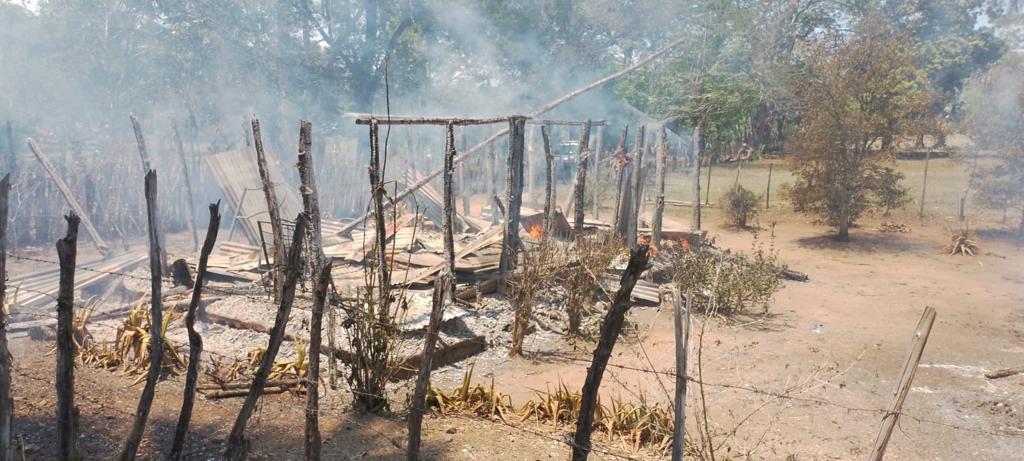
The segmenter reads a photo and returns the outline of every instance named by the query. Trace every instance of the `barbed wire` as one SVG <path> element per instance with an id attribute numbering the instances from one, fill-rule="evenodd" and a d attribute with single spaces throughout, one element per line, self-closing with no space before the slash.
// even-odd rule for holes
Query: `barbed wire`
<path id="1" fill-rule="evenodd" d="M 771 398 L 830 406 L 853 412 L 884 414 L 892 413 L 888 410 L 880 408 L 856 407 L 825 399 L 813 397 L 805 397 L 743 385 L 703 381 L 692 376 L 681 376 L 674 371 L 669 371 L 609 363 L 607 367 L 674 378 L 681 377 L 689 382 L 710 387 L 742 391 Z M 1007 438 L 1024 438 L 1024 430 L 1019 434 L 968 427 L 937 421 L 900 411 L 895 414 L 908 418 L 919 423 L 946 427 L 954 430 Z M 203 291 L 228 296 L 240 296 L 254 302 L 265 303 L 270 299 L 268 295 L 257 296 L 246 292 L 252 289 L 234 290 L 227 288 L 204 285 Z M 103 270 L 79 266 L 75 269 L 149 282 L 151 278 L 124 272 Z M 580 363 L 590 364 L 590 360 L 556 352 L 549 351 L 538 355 L 545 357 L 553 357 Z M 60 266 L 59 261 L 9 254 L 11 258 Z M 56 315 L 37 312 L 16 312 L 15 315 L 51 319 L 56 319 Z M 239 356 L 230 356 L 203 349 L 206 354 L 228 360 L 239 360 Z M 16 289 L 42 294 L 56 301 L 56 297 L 42 291 L 19 287 Z M 87 303 L 76 302 L 75 306 L 81 308 L 89 307 Z M 161 280 L 172 281 L 171 277 L 162 275 Z"/>

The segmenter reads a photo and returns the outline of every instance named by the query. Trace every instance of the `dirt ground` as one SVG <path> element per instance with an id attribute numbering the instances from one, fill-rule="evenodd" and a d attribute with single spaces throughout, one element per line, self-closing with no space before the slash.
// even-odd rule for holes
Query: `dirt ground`
<path id="1" fill-rule="evenodd" d="M 1009 235 L 1016 222 L 1000 223 L 1000 213 L 968 209 L 971 227 L 979 230 L 982 254 L 976 258 L 947 256 L 940 251 L 955 223 L 959 197 L 966 184 L 966 164 L 949 160 L 932 161 L 925 220 L 917 219 L 917 202 L 889 217 L 867 216 L 852 233 L 853 242 L 837 243 L 827 237 L 829 229 L 785 210 L 778 187 L 790 179 L 779 163 L 773 168 L 772 207 L 760 217 L 757 238 L 777 248 L 781 260 L 810 276 L 808 283 L 787 281 L 767 310 L 729 319 L 694 317 L 694 331 L 706 328 L 700 356 L 702 389 L 691 383 L 687 409 L 688 431 L 705 421 L 695 418 L 697 408 L 706 408 L 719 459 L 841 460 L 866 458 L 900 374 L 914 329 L 925 306 L 935 307 L 938 315 L 898 427 L 889 444 L 887 460 L 1018 460 L 1024 451 L 1024 375 L 989 381 L 982 374 L 993 369 L 1024 365 L 1024 269 L 1021 247 Z M 551 342 L 538 333 L 527 338 L 525 358 L 507 359 L 502 345 L 435 373 L 435 383 L 446 389 L 456 384 L 470 364 L 475 364 L 475 381 L 493 383 L 518 406 L 535 397 L 534 391 L 563 383 L 572 389 L 580 389 L 594 344 L 586 342 Z M 566 459 L 570 450 L 561 440 L 572 430 L 516 421 L 506 423 L 452 416 L 425 420 L 424 453 L 431 459 Z M 672 310 L 668 303 L 660 307 L 636 307 L 629 314 L 630 329 L 619 342 L 602 386 L 604 395 L 665 404 L 674 384 L 670 375 L 674 365 Z M 16 431 L 23 438 L 28 459 L 52 459 L 55 445 L 52 341 L 23 336 L 13 339 Z M 76 369 L 77 404 L 81 414 L 81 450 L 87 459 L 107 459 L 117 456 L 142 387 L 129 385 L 135 378 L 82 366 Z M 326 392 L 321 418 L 325 459 L 402 459 L 405 435 L 401 398 L 394 418 L 360 416 L 348 410 L 348 389 Z M 302 459 L 303 397 L 284 394 L 264 397 L 248 431 L 254 459 Z M 241 399 L 210 401 L 198 398 L 188 448 L 189 459 L 218 459 Z M 182 379 L 172 378 L 160 383 L 141 453 L 148 459 L 160 458 L 167 452 L 181 401 Z M 727 228 L 712 207 L 703 220 L 720 247 L 748 252 L 756 232 Z M 598 437 L 594 459 L 657 458 L 657 453 L 629 451 L 621 442 Z M 766 164 L 743 165 L 740 182 L 755 191 L 766 187 Z M 728 166 L 713 169 L 711 203 L 732 183 L 737 173 Z M 673 174 L 669 197 L 687 202 L 690 184 L 682 174 Z M 916 198 L 923 162 L 900 162 Z M 670 227 L 688 228 L 690 208 L 670 208 Z M 884 233 L 876 230 L 882 219 L 910 225 L 911 233 Z M 698 374 L 697 334 L 691 337 L 690 376 Z M 408 383 L 396 387 L 395 395 L 405 395 Z"/>

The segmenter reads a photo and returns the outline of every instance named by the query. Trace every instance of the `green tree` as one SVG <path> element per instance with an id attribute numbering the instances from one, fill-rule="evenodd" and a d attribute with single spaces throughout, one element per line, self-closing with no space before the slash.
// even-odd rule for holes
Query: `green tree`
<path id="1" fill-rule="evenodd" d="M 866 211 L 878 202 L 879 197 L 892 203 L 892 195 L 901 195 L 894 185 L 899 179 L 890 166 L 892 151 L 881 147 L 884 137 L 900 137 L 913 128 L 912 117 L 929 102 L 926 75 L 914 66 L 912 39 L 905 34 L 894 30 L 895 26 L 878 15 L 871 14 L 859 22 L 847 40 L 834 47 L 826 43 L 819 45 L 809 64 L 806 82 L 800 85 L 800 124 L 795 138 L 796 148 L 791 163 L 796 180 L 787 190 L 789 199 L 797 211 L 815 216 L 838 230 L 837 239 L 844 241 L 849 240 L 849 228 Z"/>
<path id="2" fill-rule="evenodd" d="M 1024 72 L 1024 58 L 1019 54 L 1009 54 L 988 71 L 972 80 L 966 92 L 966 112 L 964 127 L 974 143 L 974 148 L 994 157 L 995 163 L 976 170 L 972 179 L 977 186 L 978 196 L 984 204 L 996 209 L 1020 208 L 1022 214 L 1018 229 L 1018 236 L 1024 239 L 1024 80 L 1020 79 Z"/>

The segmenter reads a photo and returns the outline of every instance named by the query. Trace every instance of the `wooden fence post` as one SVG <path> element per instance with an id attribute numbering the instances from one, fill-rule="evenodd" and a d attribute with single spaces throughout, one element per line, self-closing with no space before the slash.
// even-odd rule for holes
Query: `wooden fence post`
<path id="1" fill-rule="evenodd" d="M 589 118 L 581 128 L 577 162 L 577 172 L 574 187 L 574 233 L 578 237 L 582 234 L 584 223 L 584 202 L 588 160 L 591 154 L 589 147 L 589 143 L 591 127 L 591 122 Z"/>
<path id="2" fill-rule="evenodd" d="M 673 288 L 675 348 L 676 364 L 674 415 L 674 432 L 672 452 L 672 461 L 683 460 L 685 447 L 685 412 L 687 388 L 687 366 L 688 341 L 690 330 L 690 318 L 692 303 L 692 291 L 687 292 L 684 319 L 682 309 L 682 295 L 677 285 Z"/>
<path id="3" fill-rule="evenodd" d="M 601 157 L 603 146 L 603 136 L 604 124 L 597 126 L 595 146 L 593 155 L 594 159 L 593 164 L 593 175 L 595 179 L 595 186 L 598 181 L 601 181 Z M 601 200 L 598 187 L 593 187 L 593 209 L 594 219 L 600 219 L 600 204 Z"/>
<path id="4" fill-rule="evenodd" d="M 643 197 L 644 181 L 644 171 L 646 131 L 644 125 L 639 125 L 637 132 L 637 137 L 636 146 L 637 152 L 635 157 L 636 161 L 633 170 L 634 179 L 633 192 L 633 203 L 629 220 L 630 225 L 628 238 L 630 249 L 635 247 L 639 232 L 639 215 Z"/>
<path id="5" fill-rule="evenodd" d="M 298 154 L 298 169 L 300 177 L 300 194 L 302 198 L 305 214 L 309 220 L 307 230 L 310 252 L 314 255 L 309 263 L 313 280 L 313 302 L 310 325 L 310 340 L 308 352 L 309 364 L 306 386 L 305 456 L 307 460 L 320 460 L 322 443 L 318 421 L 320 355 L 322 340 L 322 321 L 326 303 L 328 286 L 331 281 L 331 266 L 324 254 L 322 244 L 320 207 L 313 164 L 312 143 L 312 125 L 303 119 L 300 123 Z"/>
<path id="6" fill-rule="evenodd" d="M 208 260 L 217 239 L 221 217 L 218 202 L 209 206 L 210 216 L 209 225 L 199 258 L 193 291 L 185 320 L 189 341 L 189 359 L 185 382 L 182 406 L 176 428 L 169 459 L 175 461 L 182 459 L 184 444 L 190 422 L 198 381 L 199 364 L 203 347 L 202 337 L 195 329 L 196 312 L 201 301 L 202 290 L 206 277 Z"/>
<path id="7" fill-rule="evenodd" d="M 545 168 L 546 184 L 544 204 L 544 220 L 543 231 L 546 236 L 551 230 L 551 222 L 553 210 L 553 204 L 555 203 L 554 170 L 554 156 L 551 149 L 550 142 L 550 125 L 545 124 L 541 126 L 541 130 L 545 160 Z"/>
<path id="8" fill-rule="evenodd" d="M 7 277 L 6 264 L 6 259 L 8 223 L 8 211 L 9 195 L 11 187 L 10 180 L 11 174 L 7 173 L 0 182 L 0 461 L 13 461 L 14 451 L 12 439 L 12 429 L 14 406 L 11 391 L 11 358 L 6 335 L 7 318 L 4 309 L 6 305 L 6 281 Z"/>
<path id="9" fill-rule="evenodd" d="M 285 247 L 283 241 L 283 227 L 273 182 L 270 176 L 263 144 L 259 119 L 253 116 L 251 124 L 258 169 L 260 175 L 262 188 L 267 206 L 272 232 L 274 262 L 271 266 L 271 277 L 273 282 L 275 302 L 280 303 L 284 279 L 283 268 L 285 257 Z"/>
<path id="10" fill-rule="evenodd" d="M 224 459 L 228 461 L 244 460 L 248 451 L 248 443 L 244 437 L 246 426 L 266 385 L 268 377 L 285 335 L 285 330 L 294 298 L 296 285 L 301 274 L 302 251 L 307 222 L 305 214 L 299 214 L 296 219 L 295 229 L 284 269 L 285 278 L 282 288 L 281 298 L 266 350 L 258 368 L 254 375 L 249 391 L 236 419 L 228 438 Z"/>
<path id="11" fill-rule="evenodd" d="M 150 344 L 149 348 L 150 358 L 150 366 L 131 429 L 120 457 L 122 461 L 134 460 L 143 436 L 148 416 L 155 393 L 155 388 L 161 372 L 163 349 L 162 325 L 163 321 L 161 288 L 162 290 L 162 265 L 161 260 L 162 250 L 158 235 L 157 182 L 157 173 L 151 169 L 145 176 L 145 195 L 147 207 L 149 238 L 149 253 L 151 277 Z"/>
<path id="12" fill-rule="evenodd" d="M 68 226 L 66 237 L 57 241 L 56 247 L 60 266 L 59 288 L 57 302 L 57 334 L 56 385 L 58 416 L 57 420 L 58 440 L 58 459 L 65 461 L 77 459 L 76 409 L 74 402 L 74 362 L 76 354 L 76 345 L 73 336 L 74 285 L 77 249 L 78 228 L 80 221 L 79 217 L 72 211 L 65 216 Z"/>
<path id="13" fill-rule="evenodd" d="M 896 424 L 899 418 L 902 406 L 910 391 L 912 382 L 917 368 L 919 364 L 933 324 L 936 317 L 936 311 L 930 307 L 926 307 L 914 333 L 909 353 L 906 360 L 896 392 L 884 416 L 869 459 L 873 461 L 881 461 L 884 457 L 886 448 Z"/>
<path id="14" fill-rule="evenodd" d="M 767 181 L 766 191 L 765 198 L 765 208 L 770 210 L 770 203 L 771 183 L 773 164 L 769 164 L 769 171 Z"/>
<path id="15" fill-rule="evenodd" d="M 137 148 L 142 162 L 143 172 L 146 175 L 153 171 L 144 139 L 144 137 L 140 122 L 133 114 L 129 114 L 137 144 Z M 163 272 L 169 272 L 169 264 L 165 248 L 159 244 L 160 255 L 160 266 Z M 159 231 L 156 235 L 156 240 L 161 244 L 164 240 Z M 153 222 L 158 222 L 159 218 L 157 216 Z"/>
<path id="16" fill-rule="evenodd" d="M 661 249 L 661 242 L 663 222 L 663 217 L 665 205 L 665 181 L 667 170 L 668 154 L 666 129 L 663 124 L 659 130 L 659 139 L 657 147 L 656 168 L 656 176 L 657 174 L 655 197 L 655 207 L 652 222 L 652 243 L 656 249 Z"/>
<path id="17" fill-rule="evenodd" d="M 695 162 L 694 195 L 694 206 L 691 227 L 695 230 L 701 230 L 701 198 L 700 173 L 703 151 L 701 138 L 702 134 L 703 118 L 699 118 L 696 123 L 692 134 L 691 145 L 692 152 L 694 152 Z M 709 178 L 708 187 L 710 187 L 710 159 L 708 159 L 708 176 Z M 704 194 L 709 194 L 709 189 Z"/>
<path id="18" fill-rule="evenodd" d="M 572 461 L 585 461 L 591 450 L 591 434 L 593 427 L 599 387 L 615 344 L 622 329 L 625 315 L 631 306 L 630 295 L 638 279 L 648 265 L 649 246 L 641 244 L 634 248 L 620 282 L 620 286 L 614 297 L 601 326 L 599 340 L 583 386 L 579 413 L 573 443 Z"/>
<path id="19" fill-rule="evenodd" d="M 443 227 L 446 268 L 443 274 L 435 279 L 431 313 L 426 330 L 423 352 L 415 386 L 408 423 L 408 433 L 407 460 L 412 461 L 419 459 L 419 450 L 421 442 L 422 419 L 425 412 L 424 408 L 432 365 L 432 360 L 437 341 L 446 299 L 454 303 L 455 265 L 454 242 L 453 234 L 454 202 L 452 190 L 453 175 L 455 166 L 454 161 L 456 153 L 454 146 L 453 127 L 450 123 L 447 128 L 447 137 L 444 162 L 444 212 Z"/>
<path id="20" fill-rule="evenodd" d="M 506 178 L 506 205 L 503 236 L 499 266 L 502 287 L 508 274 L 515 268 L 517 251 L 522 247 L 519 237 L 520 213 L 522 201 L 523 181 L 523 172 L 524 138 L 525 117 L 513 116 L 509 118 L 509 152 L 507 164 L 508 168 Z"/>

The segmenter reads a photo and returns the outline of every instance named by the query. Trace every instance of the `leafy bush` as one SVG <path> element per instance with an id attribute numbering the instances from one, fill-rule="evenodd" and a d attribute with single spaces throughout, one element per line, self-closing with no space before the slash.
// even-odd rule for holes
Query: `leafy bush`
<path id="1" fill-rule="evenodd" d="M 693 289 L 695 300 L 703 304 L 704 310 L 726 314 L 740 312 L 759 305 L 767 312 L 769 300 L 783 286 L 777 275 L 786 267 L 778 263 L 778 252 L 772 247 L 765 248 L 764 244 L 755 238 L 751 254 L 730 254 L 704 249 L 676 254 L 673 264 L 674 282 L 678 285 L 683 293 Z"/>
<path id="2" fill-rule="evenodd" d="M 748 223 L 757 217 L 759 210 L 760 198 L 755 194 L 749 190 L 737 184 L 724 194 L 721 200 L 726 218 L 729 224 L 743 228 L 747 227 Z"/>

